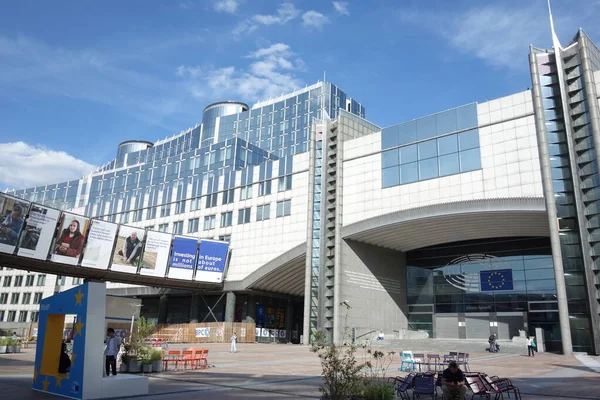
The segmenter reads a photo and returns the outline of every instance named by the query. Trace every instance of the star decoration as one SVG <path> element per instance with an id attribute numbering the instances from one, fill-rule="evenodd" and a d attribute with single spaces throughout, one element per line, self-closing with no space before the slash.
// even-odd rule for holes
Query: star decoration
<path id="1" fill-rule="evenodd" d="M 57 374 L 59 375 L 55 375 L 56 383 L 56 387 L 62 387 L 62 380 L 68 378 L 68 375 L 64 374 Z"/>
<path id="2" fill-rule="evenodd" d="M 39 373 L 37 370 L 34 370 L 33 378 L 33 382 L 36 383 Z"/>
<path id="3" fill-rule="evenodd" d="M 81 331 L 85 324 L 78 320 L 76 324 L 75 323 L 75 328 L 76 330 L 75 335 L 81 335 Z"/>
<path id="4" fill-rule="evenodd" d="M 81 289 L 79 289 L 77 293 L 75 294 L 76 302 L 75 300 L 75 305 L 82 305 L 82 300 L 84 296 L 84 293 L 81 292 Z"/>
<path id="5" fill-rule="evenodd" d="M 493 289 L 499 289 L 503 287 L 505 285 L 506 281 L 504 276 L 505 275 L 499 272 L 495 271 L 488 275 L 488 285 Z M 492 281 L 492 277 L 496 276 L 500 278 L 502 280 L 498 281 Z"/>
<path id="6" fill-rule="evenodd" d="M 50 383 L 48 380 L 47 376 L 44 381 L 42 383 L 43 387 L 43 391 L 47 391 L 48 389 L 48 387 Z"/>

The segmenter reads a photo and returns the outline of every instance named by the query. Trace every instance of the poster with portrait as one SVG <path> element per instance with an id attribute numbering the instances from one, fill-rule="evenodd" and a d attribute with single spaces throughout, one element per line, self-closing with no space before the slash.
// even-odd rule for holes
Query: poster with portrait
<path id="1" fill-rule="evenodd" d="M 193 275 L 196 264 L 198 242 L 197 238 L 193 238 L 181 236 L 174 236 L 171 256 L 169 264 L 168 278 L 192 280 Z"/>
<path id="2" fill-rule="evenodd" d="M 73 265 L 77 265 L 82 254 L 86 236 L 89 225 L 89 219 L 82 216 L 66 212 L 63 212 L 60 217 L 59 224 L 51 251 L 51 260 L 55 262 Z"/>
<path id="3" fill-rule="evenodd" d="M 111 270 L 114 271 L 136 274 L 141 263 L 142 259 L 142 254 L 145 236 L 145 232 L 144 228 L 121 225 L 118 232 L 115 249 L 113 255 Z"/>
<path id="4" fill-rule="evenodd" d="M 55 209 L 49 208 L 35 203 L 31 204 L 26 223 L 20 238 L 18 253 L 19 256 L 43 260 L 47 259 L 54 235 L 57 223 L 60 216 L 60 211 Z"/>
<path id="5" fill-rule="evenodd" d="M 19 237 L 24 224 L 24 219 L 28 212 L 30 203 L 15 197 L 0 193 L 0 252 L 12 254 L 13 253 L 18 242 Z"/>
<path id="6" fill-rule="evenodd" d="M 152 231 L 148 231 L 146 237 L 146 243 L 144 249 L 143 258 L 140 270 L 141 275 L 160 277 L 164 277 L 166 272 L 167 263 L 169 259 L 170 249 L 172 239 L 172 235 L 167 233 Z"/>
<path id="7" fill-rule="evenodd" d="M 118 228 L 118 224 L 113 223 L 100 220 L 92 220 L 88 235 L 88 239 L 83 258 L 81 262 L 81 266 L 84 267 L 106 270 L 110 264 L 112 252 Z"/>

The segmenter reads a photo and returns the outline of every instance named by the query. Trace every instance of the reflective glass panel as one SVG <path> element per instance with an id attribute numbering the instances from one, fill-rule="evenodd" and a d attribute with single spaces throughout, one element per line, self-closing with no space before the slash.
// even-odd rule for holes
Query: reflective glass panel
<path id="1" fill-rule="evenodd" d="M 396 186 L 400 184 L 399 170 L 398 166 L 394 166 L 390 168 L 384 168 L 382 171 L 382 185 L 384 188 L 387 187 Z"/>
<path id="2" fill-rule="evenodd" d="M 459 160 L 458 153 L 452 153 L 454 154 L 449 154 L 442 156 L 438 157 L 439 167 L 439 175 L 442 176 L 448 175 L 455 174 L 460 172 L 459 164 Z"/>
<path id="3" fill-rule="evenodd" d="M 438 153 L 439 155 L 443 155 L 458 152 L 458 138 L 456 134 L 447 136 L 437 139 Z"/>
<path id="4" fill-rule="evenodd" d="M 417 162 L 412 163 L 406 164 L 401 165 L 400 170 L 400 180 L 401 184 L 404 184 L 418 181 L 418 175 Z"/>
<path id="5" fill-rule="evenodd" d="M 476 170 L 481 168 L 480 151 L 478 147 L 474 149 L 467 150 L 459 153 L 460 161 L 460 171 L 463 172 Z"/>
<path id="6" fill-rule="evenodd" d="M 385 151 L 382 154 L 382 168 L 387 168 L 389 167 L 398 165 L 399 163 L 400 152 L 398 148 L 393 150 Z"/>
<path id="7" fill-rule="evenodd" d="M 417 161 L 417 145 L 411 145 L 400 148 L 400 160 L 402 164 L 410 163 L 413 162 Z"/>
<path id="8" fill-rule="evenodd" d="M 437 135 L 442 135 L 448 133 L 453 132 L 457 130 L 457 121 L 456 110 L 450 110 L 436 114 L 436 127 Z"/>
<path id="9" fill-rule="evenodd" d="M 429 158 L 431 159 L 422 160 L 418 162 L 419 172 L 419 179 L 421 180 L 434 178 L 439 176 L 438 171 L 438 165 L 437 158 Z"/>
<path id="10" fill-rule="evenodd" d="M 416 121 L 411 121 L 404 123 L 397 126 L 398 127 L 399 143 L 400 145 L 415 142 L 417 139 L 417 134 Z"/>
<path id="11" fill-rule="evenodd" d="M 382 150 L 397 146 L 399 145 L 398 132 L 398 126 L 391 126 L 393 127 L 386 128 L 382 130 L 381 134 L 382 146 Z"/>
<path id="12" fill-rule="evenodd" d="M 458 134 L 459 148 L 461 151 L 475 148 L 479 147 L 479 135 L 478 130 L 469 130 L 471 131 L 462 132 Z"/>
<path id="13" fill-rule="evenodd" d="M 431 138 L 436 136 L 436 123 L 435 114 L 427 117 L 421 118 L 416 121 L 417 127 L 417 139 L 420 140 Z"/>
<path id="14" fill-rule="evenodd" d="M 437 145 L 436 140 L 431 140 L 423 142 L 422 142 L 418 144 L 418 159 L 421 160 L 430 158 L 438 156 L 437 155 Z"/>

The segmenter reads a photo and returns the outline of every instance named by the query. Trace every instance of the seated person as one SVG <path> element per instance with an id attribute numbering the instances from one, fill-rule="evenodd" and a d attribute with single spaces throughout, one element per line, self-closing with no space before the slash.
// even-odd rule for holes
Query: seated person
<path id="1" fill-rule="evenodd" d="M 451 361 L 448 368 L 443 371 L 442 378 L 442 390 L 446 399 L 450 399 L 457 398 L 460 400 L 464 400 L 466 396 L 467 391 L 467 387 L 465 385 L 465 380 L 463 372 L 459 369 L 456 362 Z"/>
<path id="2" fill-rule="evenodd" d="M 68 373 L 71 365 L 71 361 L 67 353 L 67 347 L 66 343 L 62 343 L 61 350 L 58 372 L 60 374 L 64 374 Z"/>
<path id="3" fill-rule="evenodd" d="M 5 220 L 1 223 L 0 228 L 1 237 L 2 241 L 9 245 L 15 245 L 18 237 L 23 225 L 24 221 L 22 217 L 22 207 L 16 203 L 13 208 L 11 213 L 6 216 Z"/>
<path id="4" fill-rule="evenodd" d="M 121 250 L 118 251 L 118 255 L 122 257 L 122 262 L 126 264 L 133 264 L 137 260 L 141 253 L 142 243 L 137 236 L 137 234 L 134 230 L 126 239 Z"/>

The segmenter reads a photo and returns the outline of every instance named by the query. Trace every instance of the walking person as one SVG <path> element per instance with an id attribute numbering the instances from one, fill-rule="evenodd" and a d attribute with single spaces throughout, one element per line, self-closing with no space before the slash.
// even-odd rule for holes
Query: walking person
<path id="1" fill-rule="evenodd" d="M 235 331 L 231 337 L 230 353 L 231 352 L 236 352 L 237 334 L 236 335 Z"/>
<path id="2" fill-rule="evenodd" d="M 105 368 L 106 376 L 110 376 L 110 369 L 112 369 L 113 376 L 117 375 L 116 366 L 116 358 L 119 352 L 120 347 L 121 343 L 119 338 L 115 337 L 115 333 L 113 328 L 107 328 L 107 336 L 106 347 L 104 352 L 105 358 Z"/>
<path id="3" fill-rule="evenodd" d="M 527 340 L 528 350 L 528 356 L 533 357 L 535 356 L 535 351 L 537 351 L 537 346 L 534 338 L 530 336 Z"/>

